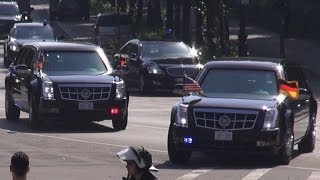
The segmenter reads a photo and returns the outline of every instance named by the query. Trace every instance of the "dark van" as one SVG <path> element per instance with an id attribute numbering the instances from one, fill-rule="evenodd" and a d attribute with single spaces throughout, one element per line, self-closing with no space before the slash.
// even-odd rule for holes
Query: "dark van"
<path id="1" fill-rule="evenodd" d="M 50 0 L 49 6 L 50 20 L 57 20 L 55 19 L 61 20 L 67 17 L 73 17 L 80 18 L 86 20 L 90 19 L 89 18 L 89 0 Z"/>

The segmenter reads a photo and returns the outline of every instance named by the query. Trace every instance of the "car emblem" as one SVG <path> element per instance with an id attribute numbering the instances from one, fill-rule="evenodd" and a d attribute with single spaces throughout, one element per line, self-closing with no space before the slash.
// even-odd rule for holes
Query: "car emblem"
<path id="1" fill-rule="evenodd" d="M 91 94 L 90 90 L 86 89 L 83 89 L 80 94 L 82 98 L 83 97 L 85 99 L 89 98 Z"/>
<path id="2" fill-rule="evenodd" d="M 224 115 L 225 116 L 221 116 L 219 119 L 219 125 L 223 127 L 223 129 L 224 129 L 231 124 L 230 123 L 231 120 L 228 116 Z"/>

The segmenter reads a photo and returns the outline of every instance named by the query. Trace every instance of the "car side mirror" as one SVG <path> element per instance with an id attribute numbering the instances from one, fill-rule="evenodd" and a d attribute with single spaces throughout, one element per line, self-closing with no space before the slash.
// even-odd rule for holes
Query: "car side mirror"
<path id="1" fill-rule="evenodd" d="M 34 7 L 30 7 L 29 9 L 29 13 L 30 12 L 34 11 Z"/>
<path id="2" fill-rule="evenodd" d="M 7 34 L 5 34 L 1 36 L 3 40 L 4 39 L 9 39 L 9 35 Z"/>
<path id="3" fill-rule="evenodd" d="M 23 77 L 29 77 L 27 76 L 31 75 L 31 69 L 30 69 L 25 65 L 17 65 L 15 68 L 16 73 L 20 76 Z"/>
<path id="4" fill-rule="evenodd" d="M 129 56 L 129 58 L 136 58 L 137 56 L 137 54 L 135 53 L 131 53 Z"/>
<path id="5" fill-rule="evenodd" d="M 181 83 L 177 84 L 175 84 L 171 92 L 174 94 L 180 95 L 183 96 L 186 94 L 183 92 L 183 84 Z"/>

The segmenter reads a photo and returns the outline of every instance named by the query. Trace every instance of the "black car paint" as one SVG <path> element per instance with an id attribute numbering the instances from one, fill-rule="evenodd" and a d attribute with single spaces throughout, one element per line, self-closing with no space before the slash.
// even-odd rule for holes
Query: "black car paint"
<path id="1" fill-rule="evenodd" d="M 114 57 L 112 64 L 117 74 L 125 80 L 129 88 L 139 88 L 142 78 L 146 87 L 146 91 L 152 91 L 150 90 L 160 89 L 171 90 L 176 82 L 174 81 L 181 79 L 186 74 L 191 77 L 195 79 L 200 69 L 197 64 L 201 62 L 196 56 L 182 57 L 173 58 L 167 57 L 160 58 L 154 57 L 147 58 L 141 57 L 141 53 L 143 45 L 149 43 L 156 43 L 165 45 L 166 41 L 141 41 L 137 39 L 134 39 L 127 42 Z M 137 53 L 131 53 L 127 54 L 122 52 L 123 49 L 132 45 L 137 47 Z M 162 70 L 162 74 L 149 74 L 147 68 L 151 66 L 156 67 Z M 118 62 L 120 57 L 126 57 L 126 67 L 119 67 Z M 174 70 L 175 74 L 168 74 L 166 68 L 175 68 L 178 70 Z M 191 53 L 191 48 L 189 47 Z M 187 73 L 190 71 L 190 74 Z"/>
<path id="2" fill-rule="evenodd" d="M 176 150 L 184 152 L 216 150 L 225 150 L 238 151 L 242 150 L 246 152 L 251 151 L 269 151 L 276 153 L 281 148 L 283 128 L 293 126 L 294 136 L 294 144 L 299 144 L 315 129 L 311 126 L 316 123 L 314 118 L 317 112 L 317 103 L 306 80 L 305 82 L 307 89 L 300 89 L 300 95 L 298 100 L 293 100 L 287 97 L 281 101 L 277 100 L 276 96 L 265 98 L 240 96 L 235 98 L 225 97 L 207 97 L 200 93 L 192 93 L 183 97 L 177 104 L 172 107 L 171 114 L 170 128 L 168 136 L 168 144 L 172 136 Z M 233 141 L 220 141 L 214 140 L 215 130 L 206 128 L 197 127 L 195 124 L 195 116 L 193 113 L 193 108 L 204 108 L 247 110 L 254 110 L 259 112 L 254 128 L 249 130 L 233 130 Z M 277 72 L 278 78 L 292 80 L 294 79 L 288 79 L 289 67 L 299 68 L 298 64 L 291 64 L 287 61 L 269 62 L 270 59 L 263 59 L 267 62 L 255 62 L 262 59 L 247 58 L 248 61 L 240 62 L 244 59 L 239 59 L 231 63 L 223 59 L 220 61 L 207 63 L 197 79 L 197 82 L 201 85 L 202 80 L 206 76 L 206 72 L 213 68 L 268 70 L 272 70 Z M 279 112 L 277 119 L 277 128 L 269 131 L 262 129 L 263 125 L 264 113 L 263 106 L 277 108 Z M 185 104 L 189 104 L 188 113 L 188 127 L 181 127 L 176 125 L 175 120 L 177 116 L 177 108 L 179 103 Z M 183 138 L 189 136 L 194 137 L 192 145 L 183 143 Z M 267 143 L 263 146 L 257 146 L 257 141 L 263 141 Z M 284 68 L 282 74 L 277 67 L 281 64 Z"/>
<path id="3" fill-rule="evenodd" d="M 118 118 L 127 116 L 129 96 L 118 99 L 115 98 L 116 88 L 116 83 L 122 80 L 118 77 L 111 74 L 112 68 L 106 64 L 108 71 L 108 73 L 97 75 L 91 75 L 53 76 L 49 76 L 42 73 L 37 73 L 35 68 L 24 65 L 20 65 L 15 62 L 9 67 L 9 72 L 5 79 L 5 89 L 7 93 L 15 106 L 19 108 L 20 111 L 28 112 L 30 109 L 29 105 L 30 97 L 34 97 L 39 108 L 38 110 L 41 117 L 45 117 L 48 119 L 76 120 L 76 118 L 92 121 L 101 121 L 101 120 Z M 66 100 L 61 97 L 59 88 L 59 84 L 67 84 L 78 84 L 79 87 L 88 85 L 93 86 L 95 84 L 110 85 L 109 97 L 105 100 L 98 100 L 94 102 L 94 110 L 85 111 L 77 110 L 79 102 L 75 100 Z M 66 43 L 57 43 L 44 42 L 40 43 L 30 43 L 22 47 L 23 50 L 33 50 L 32 63 L 33 64 L 39 52 L 37 51 L 51 50 L 46 48 L 54 46 L 56 50 L 67 51 L 81 51 L 78 49 L 90 51 L 97 49 L 97 46 L 88 44 Z M 42 82 L 46 81 L 50 80 L 54 89 L 54 95 L 55 99 L 44 99 L 42 96 Z M 121 112 L 117 115 L 111 115 L 109 109 L 112 107 L 118 107 Z M 26 74 L 20 73 L 26 70 L 30 70 L 30 74 Z M 18 61 L 19 57 L 15 60 Z M 78 45 L 81 48 L 77 48 Z"/>
<path id="4" fill-rule="evenodd" d="M 55 33 L 52 27 L 48 24 L 45 25 L 44 23 L 22 23 L 24 24 L 19 23 L 15 25 L 11 28 L 10 32 L 7 36 L 4 43 L 4 65 L 7 67 L 13 62 L 17 55 L 18 51 L 11 50 L 10 47 L 11 45 L 15 45 L 16 47 L 20 49 L 24 43 L 29 43 L 41 41 L 58 41 L 59 39 L 57 38 Z M 40 39 L 20 39 L 14 38 L 12 32 L 15 29 L 13 28 L 18 28 L 20 25 L 20 28 L 36 27 L 40 27 L 42 26 L 46 28 L 52 33 L 53 37 L 52 39 L 44 39 L 46 40 Z"/>

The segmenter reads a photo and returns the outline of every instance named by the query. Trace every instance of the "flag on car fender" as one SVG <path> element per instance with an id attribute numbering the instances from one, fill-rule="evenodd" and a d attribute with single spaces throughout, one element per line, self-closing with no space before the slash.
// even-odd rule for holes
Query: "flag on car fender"
<path id="1" fill-rule="evenodd" d="M 202 90 L 198 83 L 196 81 L 189 77 L 185 76 L 184 79 L 183 91 L 186 92 L 202 92 Z"/>
<path id="2" fill-rule="evenodd" d="M 281 93 L 287 94 L 293 98 L 294 99 L 298 99 L 299 94 L 299 90 L 298 83 L 297 81 L 288 81 L 281 79 L 280 80 L 280 88 L 279 88 Z"/>
<path id="3" fill-rule="evenodd" d="M 41 54 L 37 60 L 34 64 L 34 68 L 39 69 L 43 69 L 44 55 Z"/>

